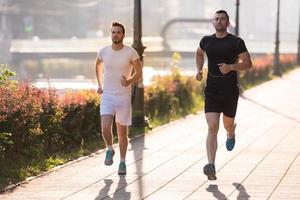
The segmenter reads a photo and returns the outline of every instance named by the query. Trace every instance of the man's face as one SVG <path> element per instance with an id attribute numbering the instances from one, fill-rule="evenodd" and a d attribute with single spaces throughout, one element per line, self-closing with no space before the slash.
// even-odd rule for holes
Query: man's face
<path id="1" fill-rule="evenodd" d="M 216 13 L 213 20 L 213 24 L 217 32 L 222 32 L 226 31 L 228 26 L 229 26 L 229 21 L 226 16 L 226 14 L 222 13 Z"/>
<path id="2" fill-rule="evenodd" d="M 116 44 L 121 43 L 123 42 L 124 36 L 123 32 L 121 27 L 117 26 L 115 26 L 111 28 L 111 36 L 112 42 Z"/>

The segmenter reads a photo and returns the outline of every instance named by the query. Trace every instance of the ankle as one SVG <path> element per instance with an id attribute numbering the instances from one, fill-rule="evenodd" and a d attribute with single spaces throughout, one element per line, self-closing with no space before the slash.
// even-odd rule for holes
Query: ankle
<path id="1" fill-rule="evenodd" d="M 107 146 L 107 150 L 111 150 L 112 152 L 113 148 L 112 146 L 111 146 Z"/>
<path id="2" fill-rule="evenodd" d="M 235 134 L 229 134 L 231 135 L 227 135 L 228 140 L 229 139 L 231 139 L 235 138 Z"/>

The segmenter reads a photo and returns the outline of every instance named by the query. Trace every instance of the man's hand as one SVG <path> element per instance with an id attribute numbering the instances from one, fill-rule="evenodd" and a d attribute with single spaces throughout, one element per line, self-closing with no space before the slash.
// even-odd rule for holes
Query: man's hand
<path id="1" fill-rule="evenodd" d="M 100 83 L 98 86 L 97 92 L 100 96 L 103 92 L 102 85 Z"/>
<path id="2" fill-rule="evenodd" d="M 196 80 L 201 81 L 203 77 L 203 73 L 204 72 L 200 71 L 196 74 L 196 78 L 195 76 Z"/>
<path id="3" fill-rule="evenodd" d="M 226 74 L 233 70 L 231 66 L 231 65 L 225 63 L 221 63 L 219 64 L 218 64 L 220 72 L 225 75 Z"/>
<path id="4" fill-rule="evenodd" d="M 128 81 L 125 76 L 122 76 L 121 81 L 121 85 L 125 87 L 128 87 L 126 86 L 130 85 Z"/>

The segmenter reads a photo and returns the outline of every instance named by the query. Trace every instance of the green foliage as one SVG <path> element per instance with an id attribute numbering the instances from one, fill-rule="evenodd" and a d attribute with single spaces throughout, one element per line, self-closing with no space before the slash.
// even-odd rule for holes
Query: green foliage
<path id="1" fill-rule="evenodd" d="M 8 69 L 6 65 L 2 64 L 0 64 L 0 86 L 4 86 L 2 85 L 6 84 L 11 81 L 10 79 L 16 75 L 16 74 Z"/>
<path id="2" fill-rule="evenodd" d="M 7 85 L 1 87 L 0 92 L 0 158 L 1 168 L 4 169 L 0 175 L 0 180 L 4 185 L 21 180 L 29 176 L 35 175 L 56 165 L 77 157 L 88 154 L 102 147 L 103 143 L 102 139 L 99 135 L 100 120 L 99 109 L 99 98 L 95 91 L 86 91 L 68 92 L 60 97 L 54 89 L 42 90 L 32 86 L 28 83 L 16 83 Z M 195 81 L 192 77 L 182 77 L 177 68 L 174 68 L 172 75 L 165 77 L 155 77 L 156 84 L 146 89 L 145 96 L 146 113 L 150 118 L 151 121 L 155 121 L 159 124 L 163 123 L 187 114 L 193 110 L 193 107 L 198 106 L 202 95 L 200 83 Z M 14 74 L 5 71 L 2 79 L 9 83 L 9 77 Z M 131 127 L 131 136 L 135 133 L 141 133 L 139 128 Z M 69 155 L 67 158 L 63 155 Z"/>
<path id="3" fill-rule="evenodd" d="M 65 114 L 64 114 L 62 106 L 59 102 L 59 98 L 55 91 L 56 90 L 50 89 L 45 93 L 45 98 L 42 99 L 42 112 L 40 112 L 39 120 L 40 124 L 40 128 L 42 133 L 42 141 L 44 153 L 47 155 L 51 155 L 56 152 L 57 152 L 62 149 L 63 149 L 63 145 L 60 132 L 61 133 L 63 132 L 63 128 L 61 123 Z"/>
<path id="4" fill-rule="evenodd" d="M 251 70 L 248 70 L 240 73 L 240 83 L 243 89 L 247 89 L 271 79 L 274 78 L 272 74 L 273 70 L 274 56 L 270 54 L 258 57 L 252 59 L 253 66 Z M 284 73 L 288 71 L 297 67 L 295 64 L 296 60 L 296 55 L 294 54 L 282 54 L 284 55 L 280 55 L 280 67 L 282 72 Z"/>
<path id="5" fill-rule="evenodd" d="M 64 104 L 63 108 L 65 115 L 62 122 L 63 131 L 61 135 L 65 150 L 70 150 L 74 148 L 74 147 L 78 147 L 84 144 L 84 142 L 93 139 L 98 139 L 98 132 L 100 124 L 99 105 L 99 99 L 98 95 L 94 92 L 86 91 L 80 91 L 78 92 L 68 93 L 63 100 Z"/>
<path id="6" fill-rule="evenodd" d="M 202 102 L 203 88 L 203 84 L 195 80 L 194 77 L 186 77 L 181 75 L 179 70 L 177 67 L 173 67 L 171 75 L 165 76 L 164 77 L 158 76 L 154 78 L 154 83 L 145 90 L 145 114 L 149 117 L 150 121 L 154 122 L 158 121 L 167 122 L 171 120 L 188 114 L 196 110 L 200 110 L 202 104 L 198 101 Z"/>
<path id="7" fill-rule="evenodd" d="M 11 80 L 15 74 L 7 69 L 5 65 L 1 65 L 0 86 L 0 189 L 4 186 L 24 179 L 29 176 L 36 175 L 43 171 L 48 170 L 54 166 L 64 163 L 71 159 L 91 153 L 103 147 L 103 139 L 99 137 L 100 123 L 100 118 L 99 111 L 100 105 L 99 98 L 95 91 L 85 91 L 69 92 L 60 97 L 54 89 L 44 90 L 39 89 L 27 83 L 18 83 Z M 203 105 L 203 90 L 204 86 L 203 82 L 196 81 L 194 77 L 182 76 L 177 67 L 180 60 L 180 55 L 173 54 L 173 63 L 174 66 L 170 75 L 164 77 L 160 76 L 154 77 L 153 84 L 145 89 L 145 114 L 149 118 L 151 125 L 157 126 L 175 119 L 197 111 L 202 109 Z M 264 62 L 260 62 L 260 66 L 248 71 L 241 73 L 241 84 L 246 88 L 271 78 L 272 67 L 262 67 Z M 142 129 L 138 127 L 130 127 L 130 137 L 143 132 L 148 129 Z M 283 71 L 287 71 L 290 67 L 285 65 Z"/>
<path id="8" fill-rule="evenodd" d="M 91 148 L 93 152 L 101 147 L 98 133 L 100 120 L 99 113 L 99 99 L 97 93 L 88 91 L 75 93 L 66 97 L 60 97 L 55 90 L 51 89 L 47 90 L 42 90 L 32 86 L 28 83 L 17 83 L 1 85 L 0 90 L 0 155 L 1 170 L 0 177 L 1 184 L 6 185 L 29 176 L 35 175 L 44 170 L 49 170 L 47 159 L 58 154 L 64 154 L 66 151 L 73 152 L 77 149 L 77 153 L 70 157 L 75 158 L 86 154 L 91 151 L 84 149 L 90 147 L 84 144 L 94 140 L 99 141 Z"/>

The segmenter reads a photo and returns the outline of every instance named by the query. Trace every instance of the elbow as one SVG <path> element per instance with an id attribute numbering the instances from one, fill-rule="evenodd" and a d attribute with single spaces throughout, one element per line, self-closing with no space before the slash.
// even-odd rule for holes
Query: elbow
<path id="1" fill-rule="evenodd" d="M 135 81 L 133 82 L 137 82 L 141 80 L 142 76 L 142 70 L 136 70 L 133 76 L 133 78 Z"/>
<path id="2" fill-rule="evenodd" d="M 100 67 L 100 65 L 98 64 L 95 65 L 96 72 L 98 72 Z"/>
<path id="3" fill-rule="evenodd" d="M 142 76 L 142 70 L 139 70 L 138 75 L 138 80 L 141 80 Z"/>
<path id="4" fill-rule="evenodd" d="M 142 70 L 142 66 L 141 66 L 139 67 L 138 67 L 136 71 L 137 73 L 138 79 L 141 79 L 143 71 Z"/>
<path id="5" fill-rule="evenodd" d="M 244 63 L 244 69 L 247 70 L 252 68 L 252 62 L 249 58 L 249 60 L 245 60 Z"/>
<path id="6" fill-rule="evenodd" d="M 248 67 L 248 69 L 251 69 L 252 67 L 252 62 L 253 61 L 249 60 Z"/>

